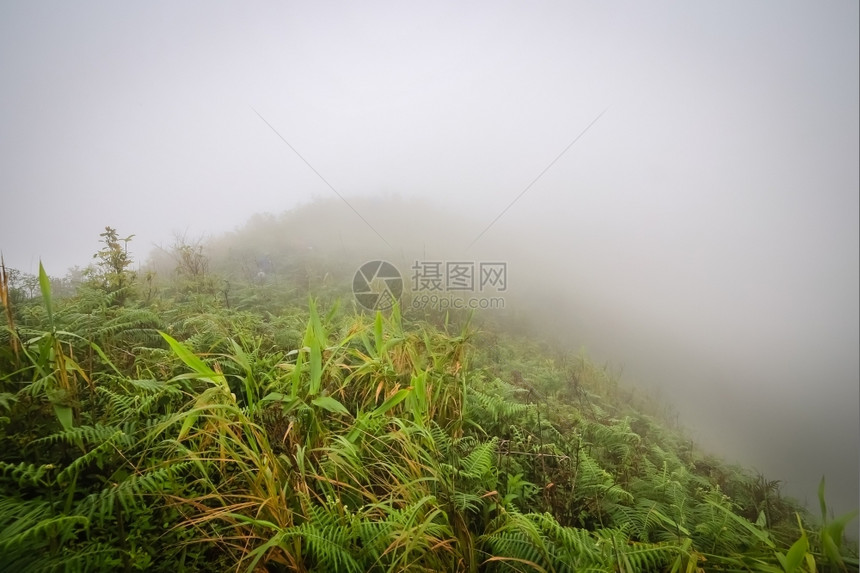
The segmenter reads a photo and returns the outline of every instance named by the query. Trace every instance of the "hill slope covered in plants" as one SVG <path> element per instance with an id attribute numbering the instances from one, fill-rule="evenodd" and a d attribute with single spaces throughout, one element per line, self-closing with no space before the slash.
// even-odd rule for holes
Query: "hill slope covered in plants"
<path id="1" fill-rule="evenodd" d="M 829 519 L 821 486 L 822 522 L 779 493 L 779 483 L 726 464 L 695 449 L 690 441 L 660 418 L 662 406 L 621 386 L 609 369 L 593 364 L 585 354 L 568 352 L 460 312 L 438 313 L 396 307 L 386 314 L 358 311 L 343 279 L 355 269 L 330 249 L 293 245 L 263 264 L 244 255 L 209 258 L 202 243 L 179 242 L 171 251 L 172 273 L 133 272 L 120 235 L 108 228 L 95 266 L 84 281 L 71 286 L 40 272 L 37 293 L 4 268 L 1 282 L 6 326 L 0 336 L 0 562 L 9 571 L 770 571 L 857 570 L 857 558 L 841 541 L 852 515 Z"/>

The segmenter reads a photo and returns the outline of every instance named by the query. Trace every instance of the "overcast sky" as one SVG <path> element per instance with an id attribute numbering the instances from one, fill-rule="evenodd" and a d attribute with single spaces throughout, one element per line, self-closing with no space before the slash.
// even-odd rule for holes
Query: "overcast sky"
<path id="1" fill-rule="evenodd" d="M 515 243 L 542 264 L 562 269 L 558 277 L 595 321 L 616 325 L 612 336 L 597 333 L 585 343 L 649 382 L 665 378 L 700 439 L 789 483 L 791 494 L 813 497 L 817 476 L 826 471 L 840 506 L 858 505 L 858 235 L 860 92 L 858 88 L 858 3 L 852 0 L 817 2 L 335 2 L 274 3 L 157 2 L 0 2 L 0 247 L 9 266 L 36 273 L 40 257 L 53 276 L 89 262 L 105 224 L 136 236 L 131 245 L 141 261 L 155 243 L 169 243 L 173 231 L 214 235 L 234 228 L 255 212 L 280 212 L 313 197 L 335 195 L 261 120 L 255 109 L 345 198 L 386 193 L 425 198 L 477 220 L 476 236 L 599 115 L 599 119 L 481 239 L 489 244 Z"/>

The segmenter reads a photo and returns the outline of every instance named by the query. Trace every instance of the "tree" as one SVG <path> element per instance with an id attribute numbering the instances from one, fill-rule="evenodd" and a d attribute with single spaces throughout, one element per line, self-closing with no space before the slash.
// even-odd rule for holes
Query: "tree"
<path id="1" fill-rule="evenodd" d="M 135 235 L 130 235 L 125 238 L 120 238 L 116 230 L 107 225 L 104 232 L 100 234 L 100 242 L 105 245 L 101 250 L 94 254 L 93 258 L 98 260 L 99 273 L 97 276 L 105 290 L 110 293 L 117 293 L 116 298 L 118 304 L 122 304 L 126 297 L 125 288 L 134 283 L 135 275 L 129 268 L 133 262 L 128 252 L 128 244 Z"/>
<path id="2" fill-rule="evenodd" d="M 190 240 L 185 236 L 177 233 L 174 237 L 174 243 L 171 249 L 170 253 L 176 264 L 175 272 L 182 280 L 181 290 L 185 292 L 208 293 L 214 293 L 214 284 L 209 275 L 209 258 L 204 254 L 202 239 Z"/>

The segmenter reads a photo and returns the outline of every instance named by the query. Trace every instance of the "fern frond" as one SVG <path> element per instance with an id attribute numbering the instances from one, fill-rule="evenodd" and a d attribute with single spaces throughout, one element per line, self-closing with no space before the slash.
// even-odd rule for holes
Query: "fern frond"
<path id="1" fill-rule="evenodd" d="M 28 554 L 26 558 L 21 560 L 20 564 L 10 565 L 17 571 L 66 571 L 107 572 L 119 570 L 123 565 L 122 552 L 118 547 L 105 543 L 87 542 L 79 546 L 62 548 L 55 556 L 50 553 Z"/>
<path id="2" fill-rule="evenodd" d="M 0 551 L 6 551 L 12 549 L 28 548 L 34 550 L 47 544 L 50 538 L 65 539 L 74 536 L 78 529 L 89 525 L 89 521 L 86 517 L 78 515 L 55 515 L 51 502 L 39 500 L 27 501 L 16 498 L 8 498 L 0 502 Z"/>
<path id="3" fill-rule="evenodd" d="M 18 487 L 22 487 L 26 485 L 48 485 L 50 480 L 48 476 L 51 471 L 57 467 L 52 464 L 37 465 L 32 463 L 22 462 L 16 464 L 0 461 L 0 475 L 5 479 L 10 479 L 17 483 Z"/>
<path id="4" fill-rule="evenodd" d="M 58 483 L 65 484 L 82 469 L 91 463 L 95 463 L 100 468 L 104 466 L 105 462 L 105 453 L 117 450 L 117 442 L 122 442 L 126 435 L 120 430 L 118 430 L 103 442 L 83 455 L 78 457 L 58 474 L 56 479 Z"/>
<path id="5" fill-rule="evenodd" d="M 460 464 L 459 475 L 467 478 L 482 479 L 488 476 L 491 472 L 495 464 L 498 444 L 498 438 L 493 438 L 489 441 L 479 445 L 473 449 L 466 458 L 461 460 Z"/>
<path id="6" fill-rule="evenodd" d="M 99 424 L 91 426 L 78 426 L 49 435 L 33 441 L 29 446 L 42 446 L 50 444 L 63 443 L 68 445 L 77 446 L 84 444 L 96 444 L 101 445 L 105 442 L 109 441 L 121 446 L 130 446 L 130 441 L 128 437 L 122 429 L 115 426 L 107 426 Z"/>
<path id="7" fill-rule="evenodd" d="M 174 494 L 178 493 L 180 477 L 199 467 L 198 461 L 185 461 L 173 463 L 157 469 L 153 469 L 130 475 L 118 482 L 109 484 L 97 493 L 93 493 L 84 498 L 77 507 L 76 512 L 93 520 L 101 520 L 114 514 L 117 501 L 125 511 L 131 511 L 146 504 L 146 498 L 159 494 L 170 493 Z"/>
<path id="8" fill-rule="evenodd" d="M 510 511 L 497 518 L 488 525 L 490 532 L 480 537 L 478 543 L 484 554 L 489 558 L 484 563 L 492 563 L 492 570 L 507 571 L 553 571 L 553 561 L 547 538 L 530 515 L 524 515 L 514 511 Z"/>

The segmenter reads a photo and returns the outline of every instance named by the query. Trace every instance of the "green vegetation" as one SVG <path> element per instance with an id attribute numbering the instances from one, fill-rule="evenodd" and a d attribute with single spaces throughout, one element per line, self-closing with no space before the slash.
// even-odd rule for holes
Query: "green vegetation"
<path id="1" fill-rule="evenodd" d="M 513 334 L 479 331 L 462 315 L 363 314 L 346 307 L 347 294 L 325 279 L 338 265 L 302 254 L 259 280 L 254 270 L 236 266 L 237 276 L 214 276 L 200 244 L 180 241 L 174 249 L 175 276 L 138 279 L 128 271 L 131 261 L 115 230 L 107 228 L 97 271 L 65 298 L 52 297 L 52 281 L 40 267 L 37 295 L 2 267 L 0 290 L 6 324 L 0 335 L 0 562 L 7 571 L 561 571 L 753 571 L 772 572 L 857 570 L 857 556 L 842 543 L 844 529 L 857 513 L 830 519 L 821 483 L 821 522 L 780 494 L 779 485 L 693 450 L 690 442 L 660 420 L 660 406 L 626 391 L 609 372 L 584 356 L 554 352 Z"/>

